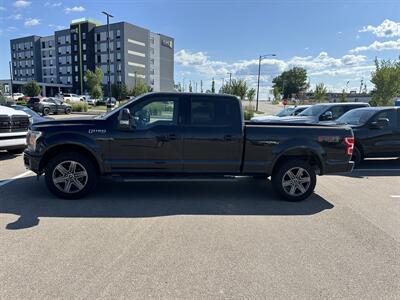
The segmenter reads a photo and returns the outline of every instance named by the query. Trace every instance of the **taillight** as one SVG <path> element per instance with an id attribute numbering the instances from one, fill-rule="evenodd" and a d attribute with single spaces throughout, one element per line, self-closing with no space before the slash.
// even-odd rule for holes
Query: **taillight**
<path id="1" fill-rule="evenodd" d="M 354 137 L 347 137 L 343 140 L 345 141 L 346 149 L 346 154 L 350 156 L 354 155 L 353 154 L 354 144 Z"/>

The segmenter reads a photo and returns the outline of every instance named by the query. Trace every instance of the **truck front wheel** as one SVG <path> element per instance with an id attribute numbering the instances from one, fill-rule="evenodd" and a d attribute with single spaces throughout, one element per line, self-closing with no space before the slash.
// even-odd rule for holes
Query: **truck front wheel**
<path id="1" fill-rule="evenodd" d="M 62 153 L 52 158 L 49 161 L 45 171 L 45 179 L 48 189 L 55 195 L 61 198 L 68 199 L 78 199 L 83 197 L 91 191 L 95 187 L 97 179 L 97 172 L 91 160 L 86 156 L 75 153 Z"/>
<path id="2" fill-rule="evenodd" d="M 284 198 L 289 201 L 293 201 L 294 202 L 303 200 L 310 196 L 314 190 L 316 183 L 316 174 L 314 168 L 307 163 L 301 160 L 291 160 L 279 166 L 272 176 L 272 184 L 275 190 Z"/>

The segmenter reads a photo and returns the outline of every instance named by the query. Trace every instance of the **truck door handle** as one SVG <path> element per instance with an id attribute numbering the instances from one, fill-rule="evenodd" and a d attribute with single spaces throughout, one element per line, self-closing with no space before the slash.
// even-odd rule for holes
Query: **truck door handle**
<path id="1" fill-rule="evenodd" d="M 225 135 L 224 138 L 225 141 L 232 141 L 232 135 Z"/>
<path id="2" fill-rule="evenodd" d="M 169 140 L 176 140 L 177 138 L 176 134 L 169 134 L 168 137 Z"/>

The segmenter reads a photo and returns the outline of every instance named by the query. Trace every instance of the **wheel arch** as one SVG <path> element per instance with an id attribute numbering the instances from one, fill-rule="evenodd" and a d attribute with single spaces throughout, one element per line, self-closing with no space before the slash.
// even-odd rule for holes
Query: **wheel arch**
<path id="1" fill-rule="evenodd" d="M 97 157 L 94 152 L 90 149 L 80 144 L 74 143 L 70 143 L 66 144 L 58 144 L 53 146 L 46 151 L 43 155 L 40 161 L 39 168 L 41 172 L 43 172 L 51 158 L 61 153 L 65 153 L 69 152 L 74 153 L 75 152 L 82 154 L 86 156 L 91 160 L 95 167 L 97 173 L 99 174 L 103 173 L 102 165 Z"/>
<path id="2" fill-rule="evenodd" d="M 324 172 L 324 166 L 322 157 L 315 150 L 308 147 L 295 147 L 297 148 L 292 148 L 280 154 L 276 159 L 272 166 L 271 171 L 272 175 L 279 167 L 281 165 L 287 161 L 293 159 L 299 159 L 304 161 L 308 163 L 315 169 L 317 174 L 322 175 Z"/>

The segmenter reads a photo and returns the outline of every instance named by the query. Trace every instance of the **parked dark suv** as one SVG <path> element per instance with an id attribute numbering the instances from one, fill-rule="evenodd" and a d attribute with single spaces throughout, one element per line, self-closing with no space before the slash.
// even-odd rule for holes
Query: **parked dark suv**
<path id="1" fill-rule="evenodd" d="M 35 111 L 44 115 L 47 115 L 51 113 L 57 114 L 60 113 L 70 114 L 72 110 L 72 106 L 55 98 L 43 98 L 41 99 L 37 97 L 33 97 L 28 100 L 27 105 L 30 108 Z"/>

